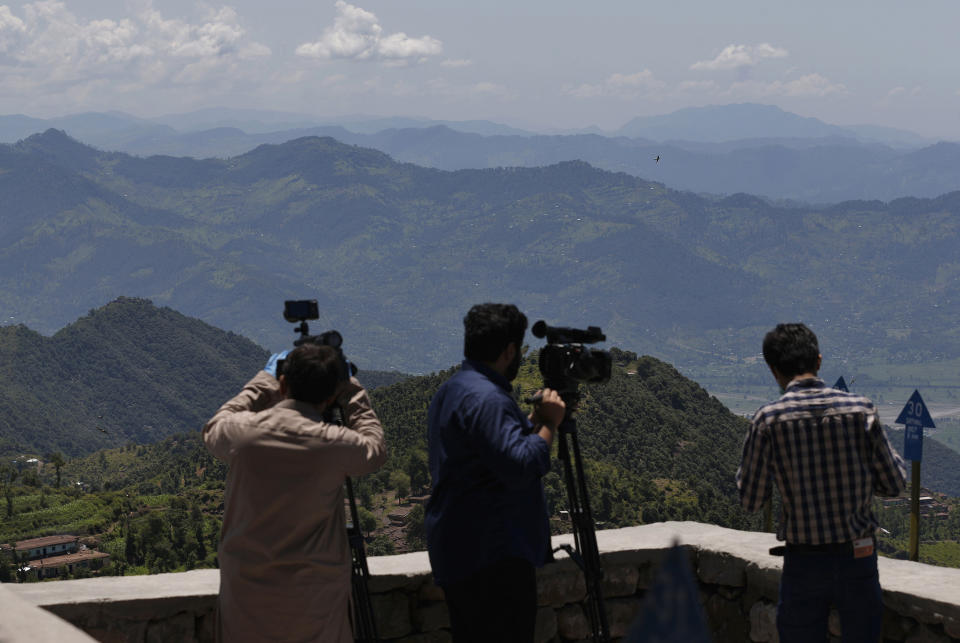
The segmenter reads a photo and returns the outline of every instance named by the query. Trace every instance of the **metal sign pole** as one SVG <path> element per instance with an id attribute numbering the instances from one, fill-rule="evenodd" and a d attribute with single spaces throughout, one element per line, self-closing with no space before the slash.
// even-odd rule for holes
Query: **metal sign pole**
<path id="1" fill-rule="evenodd" d="M 935 428 L 935 424 L 919 392 L 915 391 L 894 423 L 905 424 L 904 441 L 904 457 L 912 461 L 909 559 L 915 562 L 919 561 L 919 527 L 920 509 L 919 504 L 920 482 L 920 468 L 922 457 L 923 427 Z"/>
<path id="2" fill-rule="evenodd" d="M 920 480 L 920 472 L 921 462 L 915 459 L 912 463 L 912 487 L 910 529 L 909 560 L 916 562 L 919 560 L 919 502 Z"/>

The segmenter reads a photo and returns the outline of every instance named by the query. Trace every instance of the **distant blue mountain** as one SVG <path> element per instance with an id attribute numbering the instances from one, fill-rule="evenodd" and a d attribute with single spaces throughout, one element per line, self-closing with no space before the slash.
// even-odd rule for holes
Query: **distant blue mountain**
<path id="1" fill-rule="evenodd" d="M 118 112 L 78 114 L 45 121 L 21 115 L 0 117 L 0 141 L 14 142 L 51 126 L 100 149 L 121 151 L 140 156 L 160 155 L 200 158 L 226 158 L 243 154 L 263 144 L 277 144 L 307 136 L 331 137 L 345 143 L 377 149 L 398 160 L 445 170 L 543 166 L 579 159 L 601 168 L 659 181 L 675 188 L 717 194 L 750 193 L 776 199 L 814 203 L 828 203 L 852 199 L 891 199 L 903 197 L 931 197 L 960 188 L 960 161 L 957 157 L 958 144 L 921 145 L 922 139 L 909 132 L 873 126 L 840 127 L 792 114 L 770 105 L 744 104 L 685 109 L 666 115 L 634 119 L 620 130 L 620 135 L 580 134 L 550 135 L 536 134 L 487 121 L 434 121 L 408 118 L 344 117 L 327 124 L 311 123 L 309 115 L 253 110 L 206 110 L 146 120 Z"/>
<path id="2" fill-rule="evenodd" d="M 815 118 L 809 118 L 786 112 L 775 106 L 748 103 L 685 108 L 668 114 L 634 118 L 613 133 L 617 135 L 661 141 L 686 141 L 719 142 L 743 139 L 774 138 L 794 138 L 855 137 L 854 133 L 843 128 L 825 123 Z"/>

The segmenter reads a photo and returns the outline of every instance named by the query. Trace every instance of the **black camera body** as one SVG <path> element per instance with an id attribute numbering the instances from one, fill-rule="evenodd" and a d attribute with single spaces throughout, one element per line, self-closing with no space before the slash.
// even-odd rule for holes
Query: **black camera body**
<path id="1" fill-rule="evenodd" d="M 541 320 L 533 325 L 531 332 L 535 337 L 547 339 L 547 344 L 541 349 L 539 357 L 539 368 L 547 387 L 558 391 L 562 397 L 576 395 L 578 383 L 601 383 L 610 380 L 612 368 L 612 358 L 608 352 L 590 348 L 584 345 L 605 341 L 606 338 L 599 327 L 590 326 L 586 330 L 563 327 L 551 327 Z"/>
<path id="2" fill-rule="evenodd" d="M 286 300 L 284 304 L 283 316 L 286 321 L 293 323 L 299 322 L 299 326 L 294 330 L 301 335 L 293 342 L 295 347 L 305 344 L 325 345 L 336 349 L 339 356 L 346 366 L 347 377 L 355 376 L 358 371 L 356 365 L 349 361 L 344 354 L 342 348 L 342 336 L 337 330 L 330 330 L 317 335 L 310 335 L 307 321 L 319 319 L 319 312 L 317 300 Z M 282 374 L 285 360 L 278 360 L 277 375 Z"/>

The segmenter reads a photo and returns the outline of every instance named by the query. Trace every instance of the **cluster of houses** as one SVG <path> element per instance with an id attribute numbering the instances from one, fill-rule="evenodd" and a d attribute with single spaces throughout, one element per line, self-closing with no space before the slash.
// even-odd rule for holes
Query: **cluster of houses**
<path id="1" fill-rule="evenodd" d="M 14 562 L 22 578 L 34 578 L 38 580 L 74 573 L 80 570 L 98 570 L 109 562 L 110 555 L 87 547 L 79 541 L 79 537 L 71 535 L 54 535 L 20 541 L 12 544 L 0 544 L 0 549 L 10 561 Z"/>
<path id="2" fill-rule="evenodd" d="M 919 511 L 922 516 L 932 516 L 936 518 L 945 518 L 949 517 L 949 507 L 942 501 L 945 494 L 939 494 L 921 487 L 919 498 Z M 897 497 L 893 498 L 885 498 L 881 499 L 882 505 L 886 507 L 893 506 L 909 506 L 912 502 L 910 489 L 908 488 Z"/>

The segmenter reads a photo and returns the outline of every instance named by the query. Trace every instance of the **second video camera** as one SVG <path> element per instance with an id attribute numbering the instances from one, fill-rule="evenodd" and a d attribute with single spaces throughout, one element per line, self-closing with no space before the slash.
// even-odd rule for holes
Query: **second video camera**
<path id="1" fill-rule="evenodd" d="M 533 325 L 531 332 L 535 337 L 547 339 L 547 345 L 540 350 L 539 367 L 547 386 L 562 393 L 575 388 L 578 383 L 601 383 L 610 380 L 613 359 L 607 351 L 589 348 L 583 345 L 605 341 L 606 338 L 599 327 L 590 326 L 586 330 L 563 327 L 552 327 L 540 320 Z"/>

